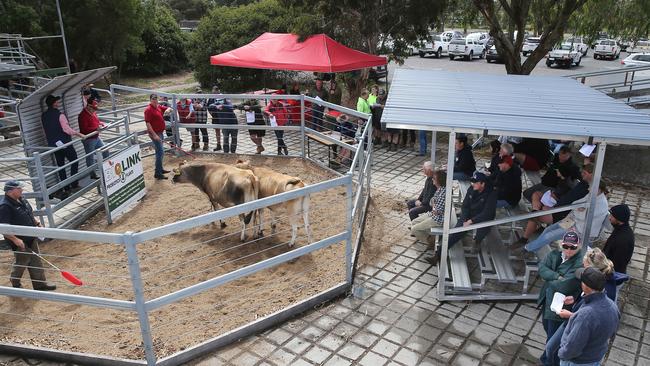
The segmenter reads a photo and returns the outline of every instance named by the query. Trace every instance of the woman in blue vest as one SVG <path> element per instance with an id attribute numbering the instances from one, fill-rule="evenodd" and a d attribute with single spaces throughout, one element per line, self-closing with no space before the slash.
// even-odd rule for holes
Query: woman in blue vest
<path id="1" fill-rule="evenodd" d="M 64 145 L 72 140 L 72 136 L 77 136 L 84 140 L 85 135 L 72 129 L 65 115 L 59 109 L 61 105 L 61 97 L 58 96 L 48 95 L 45 101 L 48 108 L 42 115 L 42 122 L 46 138 L 49 146 L 55 148 Z M 64 148 L 56 151 L 54 153 L 57 166 L 61 167 L 65 165 L 65 159 L 69 162 L 73 162 L 70 167 L 71 176 L 75 176 L 78 171 L 77 154 L 74 146 L 71 144 Z M 67 196 L 69 191 L 79 188 L 79 184 L 76 180 L 64 187 L 63 196 Z M 61 182 L 67 178 L 66 169 L 64 168 L 58 171 Z"/>

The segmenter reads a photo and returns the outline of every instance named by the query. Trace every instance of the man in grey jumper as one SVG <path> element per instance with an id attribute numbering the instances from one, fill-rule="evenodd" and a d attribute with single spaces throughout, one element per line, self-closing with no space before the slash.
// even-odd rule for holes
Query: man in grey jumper
<path id="1" fill-rule="evenodd" d="M 615 303 L 607 297 L 603 291 L 606 283 L 605 275 L 593 266 L 576 270 L 575 274 L 576 278 L 580 279 L 583 292 L 583 305 L 570 317 L 561 339 L 560 349 L 559 350 L 560 366 L 587 365 L 599 365 L 607 351 L 610 338 L 615 335 L 620 318 L 620 314 Z"/>

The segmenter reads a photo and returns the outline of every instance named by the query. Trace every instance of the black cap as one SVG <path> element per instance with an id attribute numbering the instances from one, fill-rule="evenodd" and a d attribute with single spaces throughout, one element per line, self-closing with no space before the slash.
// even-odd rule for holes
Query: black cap
<path id="1" fill-rule="evenodd" d="M 624 204 L 620 204 L 615 206 L 614 206 L 609 210 L 611 215 L 619 221 L 623 222 L 624 223 L 628 223 L 628 222 L 630 218 L 630 210 L 628 205 Z"/>
<path id="2" fill-rule="evenodd" d="M 596 268 L 592 267 L 585 268 L 580 268 L 576 270 L 575 274 L 576 278 L 582 281 L 586 285 L 590 288 L 596 291 L 601 291 L 605 288 L 606 282 L 606 278 L 604 274 Z"/>
<path id="3" fill-rule="evenodd" d="M 45 100 L 46 105 L 49 107 L 50 107 L 57 101 L 61 99 L 61 97 L 60 96 L 48 95 Z"/>
<path id="4" fill-rule="evenodd" d="M 579 245 L 580 243 L 579 235 L 574 231 L 569 231 L 564 234 L 562 242 L 571 245 Z"/>
<path id="5" fill-rule="evenodd" d="M 16 180 L 9 180 L 11 181 L 7 181 L 4 186 L 4 192 L 8 192 L 14 189 L 18 188 L 22 188 L 24 187 L 24 183 L 21 182 Z"/>
<path id="6" fill-rule="evenodd" d="M 487 176 L 484 173 L 480 172 L 477 171 L 476 173 L 475 171 L 470 180 L 470 182 L 474 183 L 477 182 L 487 182 L 488 180 Z"/>

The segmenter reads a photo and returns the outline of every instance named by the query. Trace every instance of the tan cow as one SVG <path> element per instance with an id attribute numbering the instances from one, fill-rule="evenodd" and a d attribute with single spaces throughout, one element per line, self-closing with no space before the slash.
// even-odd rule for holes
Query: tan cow
<path id="1" fill-rule="evenodd" d="M 186 165 L 180 164 L 178 169 L 174 169 L 173 183 L 190 183 L 194 185 L 207 195 L 215 211 L 220 205 L 223 207 L 230 207 L 258 199 L 259 186 L 259 182 L 256 176 L 249 170 L 236 168 L 230 165 L 217 163 L 202 163 L 200 164 Z M 239 215 L 243 226 L 241 234 L 241 241 L 245 240 L 246 225 L 250 223 L 252 217 L 256 211 L 252 211 L 248 213 Z M 220 219 L 220 221 L 222 229 L 227 225 Z"/>
<path id="2" fill-rule="evenodd" d="M 273 195 L 304 187 L 305 183 L 299 178 L 286 175 L 264 167 L 254 167 L 247 161 L 238 160 L 234 166 L 243 169 L 249 169 L 256 175 L 259 180 L 259 198 L 269 197 Z M 292 227 L 292 236 L 289 245 L 291 248 L 296 241 L 299 222 L 301 212 L 303 218 L 305 230 L 308 236 L 309 244 L 312 240 L 309 219 L 309 209 L 310 201 L 309 196 L 304 196 L 274 205 L 268 207 L 271 214 L 271 225 L 272 233 L 276 233 L 276 217 L 278 212 L 285 209 L 288 215 L 289 221 Z M 258 225 L 257 234 L 262 237 L 263 221 L 262 210 L 259 210 L 256 220 Z"/>

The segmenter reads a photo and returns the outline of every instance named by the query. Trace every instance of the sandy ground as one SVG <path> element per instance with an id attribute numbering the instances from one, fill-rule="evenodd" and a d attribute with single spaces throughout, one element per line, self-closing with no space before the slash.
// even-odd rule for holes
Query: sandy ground
<path id="1" fill-rule="evenodd" d="M 345 280 L 344 261 L 345 242 L 341 242 L 293 261 L 255 274 L 159 309 L 151 314 L 151 326 L 158 358 L 163 357 L 235 328 L 334 286 Z M 240 224 L 237 218 L 229 218 L 225 230 L 213 224 L 158 238 L 137 246 L 147 300 L 152 299 L 285 252 L 289 250 L 290 228 L 285 218 L 279 222 L 277 233 L 273 236 L 267 222 L 264 239 L 253 240 L 249 230 L 247 242 L 239 241 Z M 143 358 L 137 317 L 132 313 L 79 305 L 71 305 L 42 301 L 1 298 L 0 309 L 3 320 L 0 326 L 0 341 L 5 341 L 127 358 Z M 41 245 L 41 250 L 52 262 L 82 278 L 85 283 L 83 287 L 73 287 L 65 283 L 55 271 L 48 271 L 48 278 L 58 284 L 60 292 L 129 300 L 133 298 L 125 250 L 119 245 L 54 240 Z M 104 212 L 100 212 L 79 229 L 109 232 L 140 231 L 210 212 L 211 207 L 205 195 L 191 185 L 174 185 L 169 181 L 154 181 L 151 175 L 153 159 L 145 159 L 147 195 L 137 207 L 110 226 L 106 222 Z M 345 188 L 338 188 L 311 195 L 310 217 L 314 242 L 341 232 L 345 227 Z M 336 177 L 330 172 L 300 160 L 256 156 L 251 163 L 272 167 L 281 172 L 302 178 L 308 185 Z M 0 257 L 5 278 L 7 278 L 12 258 L 9 253 L 3 253 Z M 182 160 L 166 156 L 166 168 L 175 166 Z M 297 246 L 307 244 L 306 234 L 300 228 Z M 211 156 L 204 159 L 218 162 L 221 156 Z M 26 273 L 22 284 L 29 287 Z M 363 262 L 369 254 L 362 251 Z"/>

